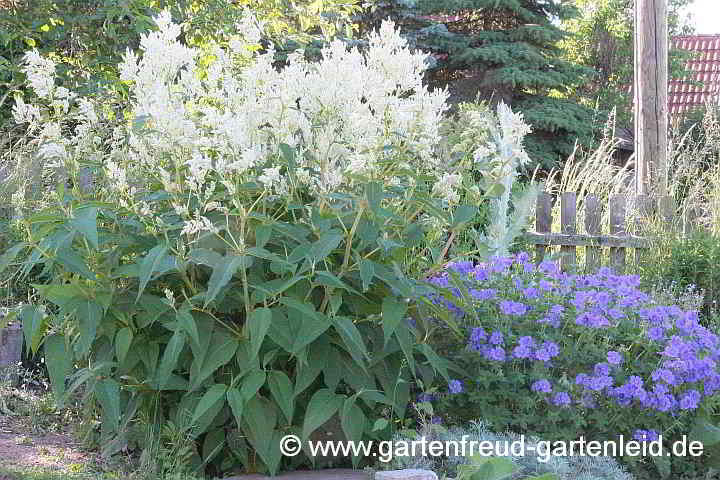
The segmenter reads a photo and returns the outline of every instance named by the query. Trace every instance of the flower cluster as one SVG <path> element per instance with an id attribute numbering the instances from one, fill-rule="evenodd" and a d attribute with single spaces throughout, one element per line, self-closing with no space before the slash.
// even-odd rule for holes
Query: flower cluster
<path id="1" fill-rule="evenodd" d="M 433 304 L 442 308 L 467 328 L 467 352 L 473 352 L 494 372 L 526 372 L 528 391 L 554 406 L 587 409 L 600 408 L 621 409 L 649 414 L 676 414 L 698 409 L 703 400 L 720 390 L 720 337 L 700 324 L 697 311 L 686 311 L 675 305 L 660 305 L 639 288 L 639 277 L 631 275 L 616 275 L 607 267 L 592 275 L 567 274 L 561 271 L 557 263 L 548 261 L 533 265 L 528 254 L 523 253 L 509 257 L 497 257 L 478 265 L 468 262 L 450 263 L 445 270 L 428 280 L 438 288 L 432 299 Z M 473 388 L 466 382 L 465 390 Z"/>

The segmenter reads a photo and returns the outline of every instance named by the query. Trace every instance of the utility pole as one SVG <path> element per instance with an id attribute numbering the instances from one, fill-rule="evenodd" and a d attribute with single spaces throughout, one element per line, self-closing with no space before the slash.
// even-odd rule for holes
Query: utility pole
<path id="1" fill-rule="evenodd" d="M 634 71 L 634 98 L 636 195 L 652 194 L 661 196 L 666 194 L 667 185 L 668 112 L 667 103 L 668 81 L 668 37 L 667 0 L 635 0 Z"/>

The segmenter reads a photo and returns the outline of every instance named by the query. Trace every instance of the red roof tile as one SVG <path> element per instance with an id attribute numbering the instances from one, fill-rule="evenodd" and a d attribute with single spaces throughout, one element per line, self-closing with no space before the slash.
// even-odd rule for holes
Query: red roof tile
<path id="1" fill-rule="evenodd" d="M 668 104 L 668 110 L 671 115 L 680 114 L 695 107 L 702 106 L 708 101 L 720 102 L 720 35 L 703 35 L 681 36 L 672 38 L 672 47 L 687 50 L 694 53 L 693 58 L 688 61 L 687 70 L 693 72 L 692 77 L 681 80 L 674 80 L 669 83 Z M 702 85 L 693 85 L 690 81 L 702 82 Z"/>

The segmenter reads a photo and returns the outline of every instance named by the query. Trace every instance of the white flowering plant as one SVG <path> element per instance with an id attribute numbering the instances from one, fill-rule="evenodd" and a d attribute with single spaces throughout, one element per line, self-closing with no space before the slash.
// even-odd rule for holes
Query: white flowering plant
<path id="1" fill-rule="evenodd" d="M 324 49 L 321 61 L 310 63 L 298 52 L 278 69 L 272 49 L 258 49 L 259 24 L 249 17 L 227 48 L 214 48 L 212 56 L 178 42 L 180 28 L 165 14 L 156 19 L 158 30 L 142 37 L 139 52 L 128 51 L 119 69 L 130 93 L 129 115 L 109 119 L 107 110 L 54 88 L 52 65 L 32 52 L 26 57 L 28 77 L 46 93 L 42 107 L 17 102 L 15 117 L 37 135 L 39 154 L 64 182 L 41 203 L 26 203 L 36 209 L 22 220 L 26 241 L 5 253 L 1 265 L 25 253 L 20 275 L 42 267 L 47 283 L 35 286 L 39 298 L 51 307 L 43 316 L 38 305 L 25 306 L 21 314 L 32 348 L 44 350 L 53 387 L 59 402 L 83 383 L 103 415 L 100 439 L 107 452 L 146 447 L 134 421 L 140 411 L 151 412 L 155 421 L 184 425 L 197 444 L 192 466 L 218 473 L 240 465 L 247 471 L 274 472 L 301 464 L 303 459 L 284 464 L 278 439 L 291 432 L 306 440 L 335 415 L 347 439 L 381 438 L 392 433 L 393 423 L 377 424 L 375 419 L 404 416 L 413 377 L 448 376 L 449 365 L 425 342 L 429 335 L 405 320 L 418 309 L 433 308 L 425 285 L 412 277 L 444 260 L 426 253 L 428 243 L 465 228 L 475 215 L 477 204 L 499 189 L 473 186 L 474 156 L 447 158 L 438 153 L 447 91 L 429 91 L 422 81 L 427 56 L 410 50 L 391 22 L 385 22 L 362 53 L 336 40 Z M 65 181 L 67 175 L 74 180 L 82 169 L 93 169 L 93 182 Z M 66 380 L 75 364 L 78 368 L 68 389 Z"/>

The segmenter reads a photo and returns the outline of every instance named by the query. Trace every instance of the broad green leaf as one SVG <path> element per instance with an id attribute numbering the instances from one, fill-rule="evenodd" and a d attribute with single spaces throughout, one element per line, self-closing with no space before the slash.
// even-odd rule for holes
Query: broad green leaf
<path id="1" fill-rule="evenodd" d="M 419 348 L 423 353 L 430 363 L 433 368 L 440 373 L 447 382 L 451 382 L 447 371 L 448 363 L 447 361 L 439 357 L 432 348 L 427 344 L 420 344 Z"/>
<path id="2" fill-rule="evenodd" d="M 185 345 L 186 336 L 184 332 L 180 330 L 176 330 L 166 346 L 161 360 L 156 372 L 156 383 L 158 389 L 163 389 L 174 369 L 176 368 L 179 357 Z"/>
<path id="3" fill-rule="evenodd" d="M 337 316 L 332 319 L 335 328 L 340 334 L 347 348 L 348 353 L 352 356 L 359 365 L 364 366 L 363 359 L 369 359 L 369 355 L 361 334 L 351 319 L 344 317 Z"/>
<path id="4" fill-rule="evenodd" d="M 213 268 L 212 274 L 208 282 L 208 290 L 205 299 L 205 307 L 207 307 L 215 298 L 221 290 L 222 288 L 226 286 L 238 269 L 242 266 L 246 265 L 247 257 L 235 255 L 227 255 L 222 261 Z"/>
<path id="5" fill-rule="evenodd" d="M 311 304 L 299 301 L 289 297 L 282 297 L 279 301 L 289 307 L 288 319 L 291 323 L 296 322 L 300 322 L 300 328 L 293 345 L 292 353 L 296 354 L 301 351 L 304 347 L 310 344 L 327 330 L 331 324 L 330 320 L 324 315 L 316 311 Z"/>
<path id="6" fill-rule="evenodd" d="M 164 244 L 159 244 L 152 248 L 144 258 L 140 264 L 140 280 L 137 297 L 136 301 L 139 300 L 144 290 L 152 276 L 158 269 L 158 268 L 162 263 L 167 254 L 168 246 Z"/>
<path id="7" fill-rule="evenodd" d="M 390 296 L 388 296 L 383 299 L 382 308 L 383 329 L 385 342 L 386 345 L 399 324 L 403 321 L 408 309 L 408 304 Z"/>
<path id="8" fill-rule="evenodd" d="M 280 295 L 300 281 L 308 279 L 306 275 L 296 275 L 288 279 L 281 278 L 255 285 L 252 285 L 255 290 L 253 293 L 253 303 L 260 303 L 264 301 L 268 298 Z"/>
<path id="9" fill-rule="evenodd" d="M 109 378 L 99 381 L 96 385 L 94 391 L 95 396 L 102 407 L 102 424 L 104 429 L 108 428 L 111 433 L 117 432 L 121 416 L 120 397 L 120 391 L 119 384 L 113 379 Z"/>
<path id="10" fill-rule="evenodd" d="M 375 422 L 372 428 L 372 432 L 379 431 L 385 429 L 388 425 L 389 423 L 387 419 L 383 418 L 378 418 Z"/>
<path id="11" fill-rule="evenodd" d="M 458 205 L 453 214 L 453 222 L 450 228 L 454 228 L 462 224 L 470 222 L 474 218 L 478 211 L 477 207 L 469 205 Z"/>
<path id="12" fill-rule="evenodd" d="M 59 407 L 64 403 L 65 387 L 65 383 L 70 373 L 73 362 L 73 356 L 72 351 L 68 350 L 64 336 L 55 334 L 47 337 L 44 343 L 45 361 L 56 403 Z"/>
<path id="13" fill-rule="evenodd" d="M 292 421 L 294 409 L 294 399 L 293 386 L 291 381 L 285 373 L 280 371 L 271 371 L 268 376 L 268 384 L 273 397 L 283 413 L 286 419 L 288 424 L 292 424 Z"/>
<path id="14" fill-rule="evenodd" d="M 247 376 L 242 379 L 241 392 L 246 399 L 249 400 L 255 396 L 261 387 L 265 384 L 266 378 L 266 373 L 261 370 L 257 370 L 252 372 Z"/>
<path id="15" fill-rule="evenodd" d="M 133 334 L 132 330 L 128 327 L 124 327 L 118 331 L 115 337 L 115 346 L 118 363 L 122 364 L 126 357 L 132 343 L 133 338 Z"/>
<path id="16" fill-rule="evenodd" d="M 365 415 L 361 408 L 355 403 L 355 395 L 345 400 L 342 410 L 341 417 L 341 426 L 345 435 L 348 440 L 356 442 L 360 441 L 366 426 L 367 420 Z"/>
<path id="17" fill-rule="evenodd" d="M 227 386 L 223 384 L 215 384 L 208 389 L 197 405 L 193 414 L 192 420 L 192 424 L 196 424 L 201 417 L 216 406 L 217 401 L 218 402 L 224 401 L 227 390 Z M 203 432 L 198 432 L 196 433 L 200 434 Z"/>
<path id="18" fill-rule="evenodd" d="M 203 248 L 197 248 L 191 250 L 189 254 L 189 259 L 192 263 L 205 265 L 213 268 L 220 263 L 223 259 L 222 255 L 212 250 L 207 249 Z"/>
<path id="19" fill-rule="evenodd" d="M 370 285 L 375 274 L 374 269 L 373 262 L 366 259 L 362 259 L 359 263 L 359 267 L 361 280 L 363 285 L 363 292 L 367 292 Z"/>
<path id="20" fill-rule="evenodd" d="M 26 243 L 18 243 L 3 253 L 0 257 L 0 273 L 3 273 L 15 259 L 17 256 L 27 245 Z"/>
<path id="21" fill-rule="evenodd" d="M 400 328 L 395 331 L 395 336 L 407 361 L 411 373 L 415 375 L 416 370 L 415 368 L 414 347 L 416 340 L 409 328 Z"/>
<path id="22" fill-rule="evenodd" d="M 79 298 L 66 305 L 66 309 L 73 311 L 78 324 L 80 335 L 80 353 L 84 355 L 89 352 L 96 337 L 97 328 L 103 316 L 103 307 L 91 299 L 83 298 Z"/>
<path id="23" fill-rule="evenodd" d="M 23 323 L 23 330 L 26 344 L 34 354 L 37 352 L 44 333 L 47 326 L 43 312 L 37 307 L 33 305 L 27 305 L 21 309 L 21 316 Z"/>
<path id="24" fill-rule="evenodd" d="M 98 249 L 98 238 L 97 221 L 98 207 L 86 207 L 84 208 L 79 208 L 74 211 L 74 217 L 69 223 L 82 234 L 94 248 Z"/>
<path id="25" fill-rule="evenodd" d="M 54 259 L 59 263 L 68 271 L 82 276 L 90 280 L 95 280 L 96 278 L 95 274 L 88 268 L 87 264 L 80 254 L 69 248 L 63 248 L 65 249 L 58 250 Z"/>
<path id="26" fill-rule="evenodd" d="M 232 360 L 238 348 L 238 340 L 222 331 L 218 331 L 212 336 L 212 340 L 208 345 L 209 351 L 197 360 L 202 360 L 201 367 L 196 369 L 191 367 L 191 390 L 193 390 L 222 367 Z"/>
<path id="27" fill-rule="evenodd" d="M 327 271 L 316 271 L 314 280 L 316 284 L 342 289 L 355 294 L 360 295 L 360 293 L 356 290 L 345 283 L 332 273 Z"/>
<path id="28" fill-rule="evenodd" d="M 365 195 L 369 205 L 370 209 L 376 216 L 380 214 L 379 208 L 380 209 L 383 193 L 382 191 L 383 187 L 380 182 L 370 182 L 366 184 L 365 191 Z"/>
<path id="29" fill-rule="evenodd" d="M 211 461 L 221 452 L 223 447 L 225 444 L 225 434 L 224 429 L 214 429 L 208 432 L 203 442 L 203 463 L 207 464 Z"/>
<path id="30" fill-rule="evenodd" d="M 502 457 L 489 457 L 476 454 L 471 459 L 470 465 L 464 465 L 463 471 L 473 472 L 468 478 L 474 480 L 509 480 L 517 470 L 518 468 L 510 459 Z"/>
<path id="31" fill-rule="evenodd" d="M 262 224 L 256 226 L 254 230 L 256 243 L 255 242 L 255 246 L 259 248 L 263 248 L 267 243 L 271 236 L 272 232 L 272 225 L 266 225 Z"/>
<path id="32" fill-rule="evenodd" d="M 307 440 L 312 432 L 316 430 L 329 420 L 342 406 L 344 399 L 343 397 L 335 394 L 327 389 L 322 389 L 315 392 L 310 401 L 305 412 L 302 434 L 302 439 Z"/>
<path id="33" fill-rule="evenodd" d="M 250 339 L 252 347 L 252 355 L 254 359 L 257 356 L 267 333 L 272 323 L 272 311 L 267 308 L 256 308 L 250 315 L 248 321 L 250 333 Z"/>
<path id="34" fill-rule="evenodd" d="M 238 425 L 242 425 L 242 421 L 245 403 L 245 399 L 237 388 L 232 387 L 227 389 L 227 399 L 234 417 Z"/>
<path id="35" fill-rule="evenodd" d="M 39 292 L 41 296 L 56 305 L 62 308 L 66 306 L 69 302 L 74 301 L 79 297 L 84 295 L 84 293 L 80 286 L 75 284 L 67 284 L 61 285 L 57 284 L 49 285 L 45 285 L 33 284 L 32 286 Z"/>
<path id="36" fill-rule="evenodd" d="M 313 243 L 311 248 L 306 257 L 307 260 L 314 264 L 326 259 L 331 252 L 340 245 L 344 238 L 344 235 L 339 232 L 331 231 L 322 235 L 317 241 Z"/>
<path id="37" fill-rule="evenodd" d="M 248 439 L 268 467 L 275 463 L 272 457 L 272 453 L 275 441 L 274 429 L 277 423 L 277 413 L 272 404 L 267 400 L 259 396 L 255 396 L 246 403 L 244 410 L 244 418 L 247 429 L 247 435 Z"/>
<path id="38" fill-rule="evenodd" d="M 327 344 L 315 347 L 315 344 L 310 350 L 307 364 L 303 365 L 298 365 L 296 369 L 295 387 L 294 394 L 296 396 L 303 392 L 317 378 L 326 362 L 328 353 L 328 349 Z"/>
<path id="39" fill-rule="evenodd" d="M 180 327 L 188 334 L 190 338 L 197 346 L 200 342 L 197 325 L 189 308 L 190 307 L 183 307 L 178 310 L 176 314 L 176 319 Z"/>

